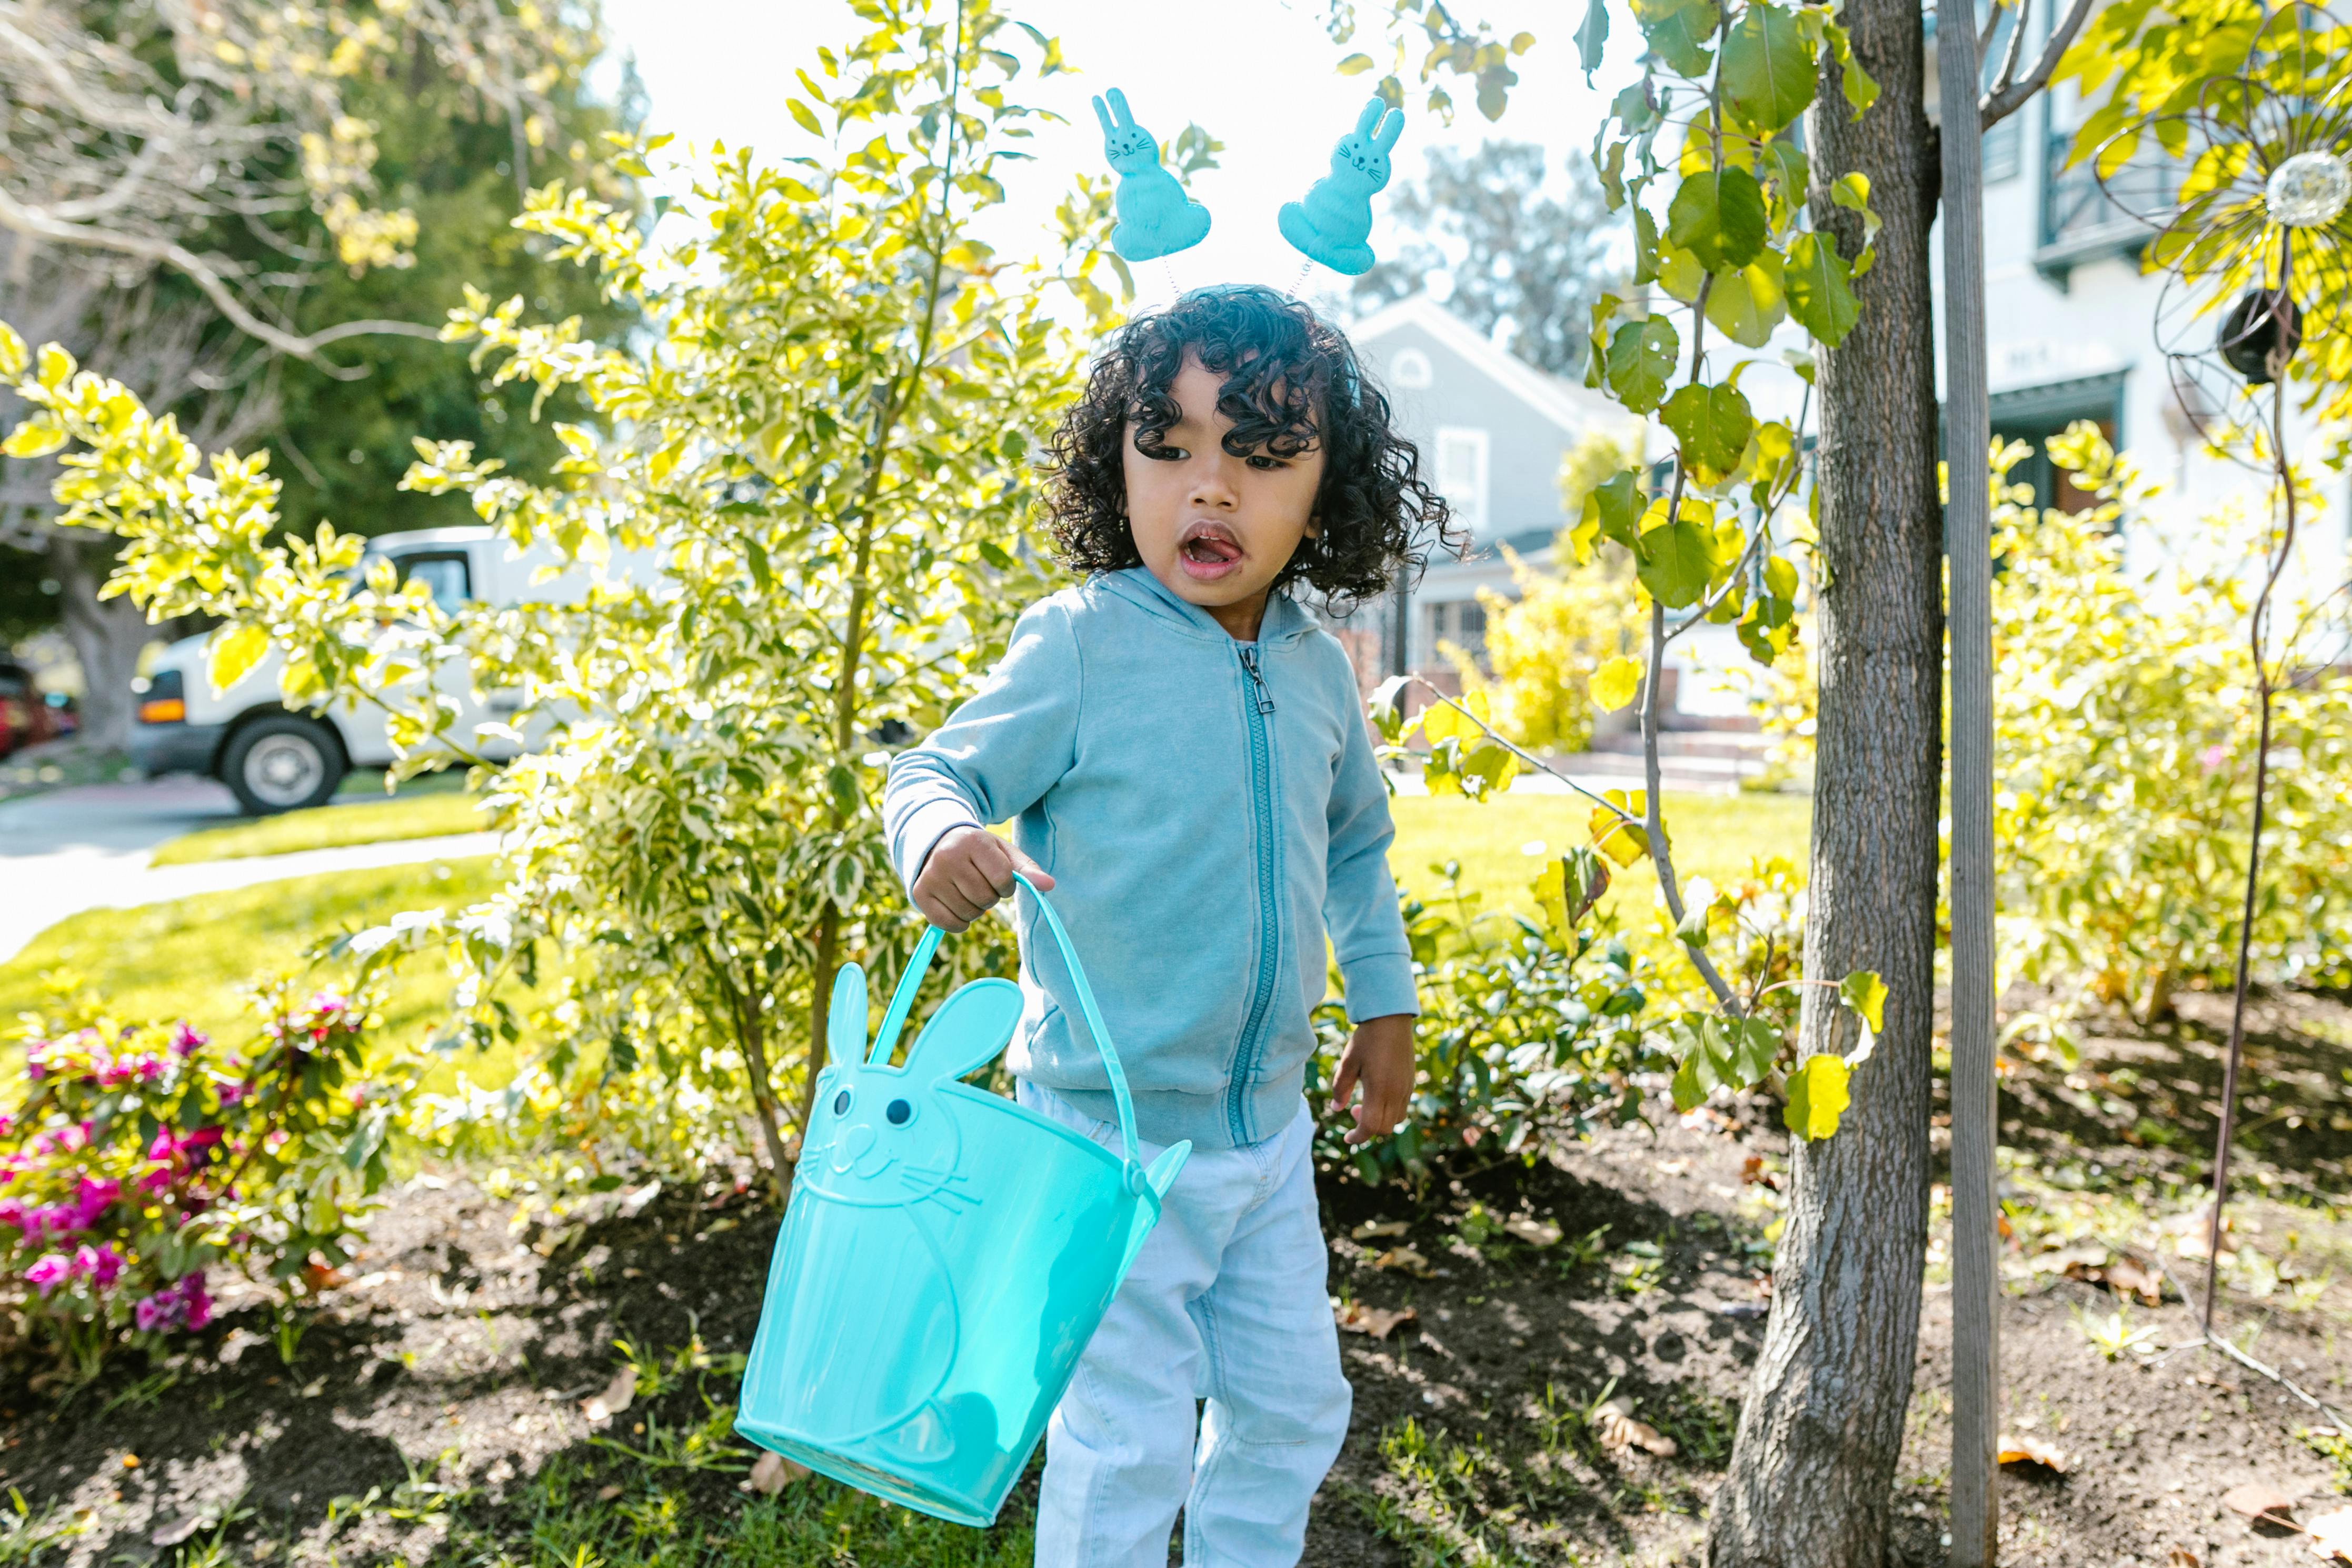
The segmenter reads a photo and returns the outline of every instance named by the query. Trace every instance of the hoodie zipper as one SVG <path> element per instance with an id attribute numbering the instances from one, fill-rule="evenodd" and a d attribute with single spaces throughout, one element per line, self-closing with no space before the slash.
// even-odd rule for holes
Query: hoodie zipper
<path id="1" fill-rule="evenodd" d="M 1250 1143 L 1246 1099 L 1265 1019 L 1272 1000 L 1280 951 L 1271 750 L 1267 719 L 1275 706 L 1260 669 L 1256 646 L 1237 643 L 1238 654 L 1249 679 L 1252 695 L 1245 695 L 1244 707 L 1253 779 L 1252 810 L 1255 831 L 1258 927 L 1261 934 L 1253 995 L 1236 1053 L 1228 1091 L 1228 1129 L 1235 1145 Z"/>

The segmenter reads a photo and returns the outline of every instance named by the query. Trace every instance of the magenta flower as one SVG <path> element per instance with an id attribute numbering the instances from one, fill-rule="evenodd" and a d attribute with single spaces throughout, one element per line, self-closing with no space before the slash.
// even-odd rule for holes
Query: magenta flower
<path id="1" fill-rule="evenodd" d="M 181 1326 L 198 1332 L 209 1322 L 214 1306 L 205 1288 L 203 1274 L 192 1273 L 152 1294 L 134 1305 L 134 1320 L 139 1329 L 146 1333 Z"/>
<path id="2" fill-rule="evenodd" d="M 74 1276 L 90 1279 L 99 1290 L 110 1289 L 121 1272 L 124 1260 L 110 1244 L 94 1245 L 84 1244 L 77 1249 L 71 1266 Z"/>
<path id="3" fill-rule="evenodd" d="M 71 1229 L 87 1230 L 121 1194 L 121 1183 L 113 1178 L 100 1180 L 84 1176 L 79 1184 L 76 1198 L 69 1211 L 72 1219 Z"/>
<path id="4" fill-rule="evenodd" d="M 58 1282 L 68 1276 L 69 1260 L 62 1254 L 49 1252 L 25 1270 L 24 1277 L 27 1282 L 36 1286 L 44 1296 L 47 1295 Z"/>
<path id="5" fill-rule="evenodd" d="M 171 1041 L 171 1048 L 176 1055 L 184 1059 L 209 1043 L 209 1037 L 184 1020 L 176 1025 Z"/>

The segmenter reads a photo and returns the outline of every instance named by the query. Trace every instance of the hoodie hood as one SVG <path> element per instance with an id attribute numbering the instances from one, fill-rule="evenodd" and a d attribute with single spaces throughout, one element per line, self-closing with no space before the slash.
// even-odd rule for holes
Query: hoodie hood
<path id="1" fill-rule="evenodd" d="M 1172 592 L 1146 567 L 1137 566 L 1098 575 L 1092 580 L 1157 617 L 1192 632 L 1223 642 L 1238 642 L 1204 610 Z M 1269 594 L 1256 641 L 1260 644 L 1292 642 L 1315 628 L 1311 614 L 1279 590 Z"/>

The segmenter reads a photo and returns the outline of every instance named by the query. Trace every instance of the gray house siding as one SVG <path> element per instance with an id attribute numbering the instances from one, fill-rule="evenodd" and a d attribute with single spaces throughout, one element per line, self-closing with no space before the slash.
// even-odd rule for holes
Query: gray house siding
<path id="1" fill-rule="evenodd" d="M 1537 532 L 1543 545 L 1568 521 L 1561 512 L 1559 479 L 1561 465 L 1575 438 L 1487 376 L 1423 328 L 1407 323 L 1360 349 L 1391 399 L 1399 429 L 1419 447 L 1424 477 L 1435 476 L 1440 427 L 1486 431 L 1487 437 L 1486 508 L 1475 535 L 1479 546 Z M 1397 388 L 1391 368 L 1399 352 L 1410 349 L 1424 354 L 1431 364 L 1432 385 L 1418 389 Z"/>

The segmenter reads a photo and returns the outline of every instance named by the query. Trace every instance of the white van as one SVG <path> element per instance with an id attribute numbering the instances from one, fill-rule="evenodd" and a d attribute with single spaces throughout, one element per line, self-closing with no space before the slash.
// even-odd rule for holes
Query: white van
<path id="1" fill-rule="evenodd" d="M 149 776 L 186 771 L 217 777 L 232 789 L 247 813 L 264 815 L 320 805 L 331 799 L 351 768 L 387 767 L 394 759 L 383 709 L 346 699 L 306 711 L 289 707 L 278 696 L 282 658 L 274 649 L 229 690 L 215 695 L 208 676 L 208 632 L 170 643 L 135 686 L 139 699 L 131 742 L 132 759 Z M 445 611 L 471 601 L 497 604 L 577 602 L 593 580 L 651 581 L 657 570 L 653 553 L 615 554 L 600 572 L 574 565 L 542 581 L 532 580 L 559 559 L 546 546 L 516 553 L 503 534 L 474 525 L 395 533 L 370 540 L 362 575 L 380 559 L 393 562 L 401 581 L 422 580 Z M 459 705 L 455 734 L 469 737 L 476 725 L 509 722 L 520 705 L 520 693 L 493 693 L 478 701 L 464 666 L 453 664 L 440 672 L 439 687 Z M 479 747 L 480 754 L 503 760 L 520 749 L 512 741 L 496 739 Z M 539 741 L 551 725 L 534 724 L 529 738 Z"/>

